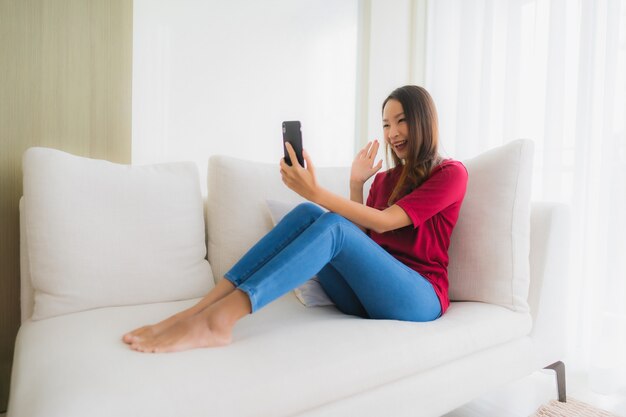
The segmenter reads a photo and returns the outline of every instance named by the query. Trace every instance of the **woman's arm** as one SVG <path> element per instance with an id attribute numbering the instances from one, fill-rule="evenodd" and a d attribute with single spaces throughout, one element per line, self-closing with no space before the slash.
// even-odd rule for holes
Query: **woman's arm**
<path id="1" fill-rule="evenodd" d="M 351 200 L 346 199 L 318 186 L 317 192 L 309 200 L 331 211 L 341 215 L 361 227 L 372 230 L 379 234 L 392 230 L 407 226 L 412 224 L 411 219 L 403 209 L 396 205 L 394 205 L 382 211 Z"/>
<path id="2" fill-rule="evenodd" d="M 362 184 L 352 184 L 351 182 L 350 187 L 350 200 L 360 204 L 363 204 L 363 191 L 364 185 Z"/>
<path id="3" fill-rule="evenodd" d="M 306 169 L 295 163 L 289 167 L 282 158 L 280 163 L 283 182 L 291 189 L 306 199 L 319 205 L 348 219 L 359 226 L 381 233 L 410 225 L 412 221 L 403 209 L 396 205 L 394 205 L 382 211 L 362 204 L 362 184 L 361 188 L 361 202 L 353 201 L 337 195 L 325 189 L 317 184 L 314 167 L 308 153 L 304 150 L 304 156 L 306 163 Z M 296 160 L 295 152 L 289 143 L 285 144 L 292 160 Z M 382 166 L 378 164 L 374 173 Z M 366 157 L 371 157 L 367 151 Z M 364 182 L 362 177 L 359 182 Z"/>
<path id="4" fill-rule="evenodd" d="M 350 185 L 350 200 L 360 204 L 363 204 L 363 192 L 364 184 L 361 184 L 357 183 L 353 184 L 351 180 Z M 367 229 L 357 224 L 357 225 L 362 231 L 366 233 Z"/>
<path id="5" fill-rule="evenodd" d="M 350 178 L 350 200 L 363 205 L 363 193 L 364 183 L 381 168 L 382 160 L 380 162 L 377 167 L 373 167 L 374 159 L 378 150 L 378 142 L 374 141 L 373 146 L 370 141 L 356 156 L 352 164 Z M 367 233 L 367 229 L 359 224 L 355 224 L 365 233 Z"/>

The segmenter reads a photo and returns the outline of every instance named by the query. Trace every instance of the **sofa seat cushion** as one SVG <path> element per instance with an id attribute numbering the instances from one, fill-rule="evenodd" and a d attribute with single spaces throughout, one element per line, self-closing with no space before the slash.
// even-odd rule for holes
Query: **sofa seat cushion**
<path id="1" fill-rule="evenodd" d="M 333 306 L 306 308 L 290 292 L 262 310 L 241 320 L 235 328 L 233 344 L 225 347 L 193 350 L 174 354 L 143 354 L 131 350 L 119 339 L 124 332 L 143 324 L 157 321 L 193 304 L 196 300 L 97 309 L 24 323 L 17 340 L 10 403 L 10 416 L 133 416 L 288 416 L 429 369 L 492 346 L 525 336 L 531 331 L 530 315 L 514 312 L 503 307 L 473 302 L 453 303 L 447 313 L 437 321 L 426 323 L 363 319 L 342 314 Z"/>

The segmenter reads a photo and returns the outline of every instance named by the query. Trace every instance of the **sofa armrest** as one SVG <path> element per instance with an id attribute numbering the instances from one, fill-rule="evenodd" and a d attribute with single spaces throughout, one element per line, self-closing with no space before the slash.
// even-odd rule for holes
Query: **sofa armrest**
<path id="1" fill-rule="evenodd" d="M 20 247 L 20 283 L 21 281 L 20 294 L 21 322 L 23 323 L 32 317 L 34 305 L 34 291 L 31 283 L 30 268 L 27 246 L 24 213 L 24 197 L 21 197 L 19 203 Z"/>
<path id="2" fill-rule="evenodd" d="M 537 367 L 543 367 L 562 359 L 565 353 L 566 337 L 566 320 L 567 316 L 566 305 L 567 285 L 569 274 L 569 232 L 570 222 L 568 206 L 560 203 L 544 202 L 533 202 L 531 216 L 530 278 L 529 299 L 530 312 L 533 318 L 533 328 L 530 335 L 536 348 Z"/>

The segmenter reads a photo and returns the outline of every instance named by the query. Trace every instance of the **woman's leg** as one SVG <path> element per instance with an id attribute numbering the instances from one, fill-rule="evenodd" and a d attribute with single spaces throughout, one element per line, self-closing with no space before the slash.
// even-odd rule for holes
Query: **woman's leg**
<path id="1" fill-rule="evenodd" d="M 441 305 L 432 285 L 428 280 L 396 259 L 368 237 L 367 245 L 363 245 L 359 251 L 351 249 L 343 252 L 333 259 L 330 264 L 341 278 L 335 280 L 346 284 L 338 285 L 334 282 L 328 292 L 329 282 L 320 278 L 320 282 L 330 297 L 339 306 L 344 305 L 350 308 L 357 303 L 351 300 L 351 292 L 363 308 L 368 318 L 375 319 L 387 319 L 420 322 L 431 321 L 441 316 Z M 335 294 L 337 287 L 344 289 L 337 298 Z"/>
<path id="2" fill-rule="evenodd" d="M 271 231 L 249 250 L 235 266 L 231 269 L 241 276 L 243 280 L 254 272 L 289 243 L 323 214 L 324 210 L 311 203 L 302 203 L 296 207 L 281 220 Z M 154 337 L 178 321 L 192 316 L 199 313 L 207 307 L 228 295 L 235 289 L 235 285 L 227 279 L 221 279 L 216 285 L 205 297 L 192 307 L 176 314 L 156 324 L 144 326 L 125 334 L 122 339 L 126 343 L 131 343 L 136 339 L 141 338 L 145 339 Z"/>
<path id="3" fill-rule="evenodd" d="M 242 317 L 257 310 L 306 281 L 329 263 L 343 276 L 358 298 L 371 318 L 422 321 L 434 320 L 442 313 L 438 299 L 430 283 L 418 274 L 395 259 L 348 220 L 333 213 L 327 213 L 321 216 L 280 251 L 269 258 L 251 274 L 247 274 L 248 268 L 239 268 L 243 275 L 236 275 L 232 270 L 227 274 L 238 289 L 189 319 L 176 323 L 157 337 L 145 343 L 135 343 L 131 346 L 137 350 L 151 352 L 175 351 L 197 347 L 218 346 L 229 343 L 234 325 Z"/>
<path id="4" fill-rule="evenodd" d="M 336 257 L 317 274 L 320 284 L 339 310 L 346 314 L 369 318 L 394 318 L 413 321 L 428 321 L 438 317 L 441 313 L 440 303 L 430 283 L 415 271 L 402 264 L 368 238 L 366 247 L 352 247 L 352 256 L 349 249 L 341 255 Z M 384 276 L 388 276 L 385 294 L 372 287 L 370 281 L 376 282 Z M 356 254 L 361 252 L 361 258 Z"/>
<path id="5" fill-rule="evenodd" d="M 237 287 L 248 279 L 277 255 L 297 238 L 325 213 L 323 209 L 312 203 L 306 203 L 300 204 L 292 210 L 267 234 L 248 251 L 229 271 L 225 273 L 224 278 L 232 282 L 235 287 Z"/>
<path id="6" fill-rule="evenodd" d="M 340 273 L 330 263 L 317 273 L 318 280 L 321 286 L 331 300 L 342 313 L 361 317 L 365 318 L 369 317 L 364 307 L 353 290 Z"/>
<path id="7" fill-rule="evenodd" d="M 141 338 L 150 338 L 154 337 L 178 321 L 192 316 L 200 312 L 213 303 L 221 299 L 229 294 L 235 289 L 234 285 L 227 280 L 224 279 L 219 281 L 213 289 L 195 305 L 168 318 L 158 323 L 141 327 L 125 334 L 122 339 L 125 343 L 130 344 L 136 339 Z"/>
<path id="8" fill-rule="evenodd" d="M 317 273 L 328 263 L 346 280 L 371 318 L 416 321 L 427 321 L 436 319 L 440 313 L 440 304 L 432 286 L 426 279 L 397 260 L 365 234 L 355 225 L 346 219 L 334 213 L 325 213 L 280 252 L 244 280 L 231 271 L 227 274 L 238 289 L 248 294 L 253 312 L 301 284 Z"/>
<path id="9" fill-rule="evenodd" d="M 249 300 L 246 294 L 235 289 L 229 295 L 214 303 L 195 315 L 181 319 L 153 338 L 135 338 L 129 346 L 134 350 L 154 353 L 159 352 L 173 352 L 202 347 L 215 347 L 230 344 L 232 337 L 232 329 L 237 321 L 251 312 Z"/>

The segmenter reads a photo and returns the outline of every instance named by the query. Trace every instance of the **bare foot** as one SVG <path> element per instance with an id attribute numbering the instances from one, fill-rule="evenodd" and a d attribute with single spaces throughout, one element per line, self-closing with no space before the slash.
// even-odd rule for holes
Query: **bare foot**
<path id="1" fill-rule="evenodd" d="M 142 352 L 156 353 L 181 351 L 198 348 L 224 346 L 230 344 L 232 340 L 232 333 L 230 328 L 221 328 L 210 325 L 210 319 L 204 314 L 199 314 L 194 316 L 182 319 L 164 330 L 154 337 L 145 339 L 137 338 L 133 339 L 131 346 L 132 349 Z"/>
<path id="2" fill-rule="evenodd" d="M 201 312 L 206 308 L 217 302 L 230 294 L 234 291 L 235 287 L 231 282 L 226 279 L 222 279 L 201 301 L 194 306 L 186 310 L 180 312 L 156 324 L 141 327 L 125 334 L 122 339 L 125 343 L 130 344 L 135 340 L 140 339 L 148 340 L 156 337 L 165 330 L 176 323 L 182 320 L 193 316 Z"/>
<path id="3" fill-rule="evenodd" d="M 137 339 L 152 339 L 157 336 L 162 332 L 183 318 L 180 314 L 176 314 L 156 324 L 144 326 L 125 334 L 122 339 L 125 343 L 130 344 Z"/>

